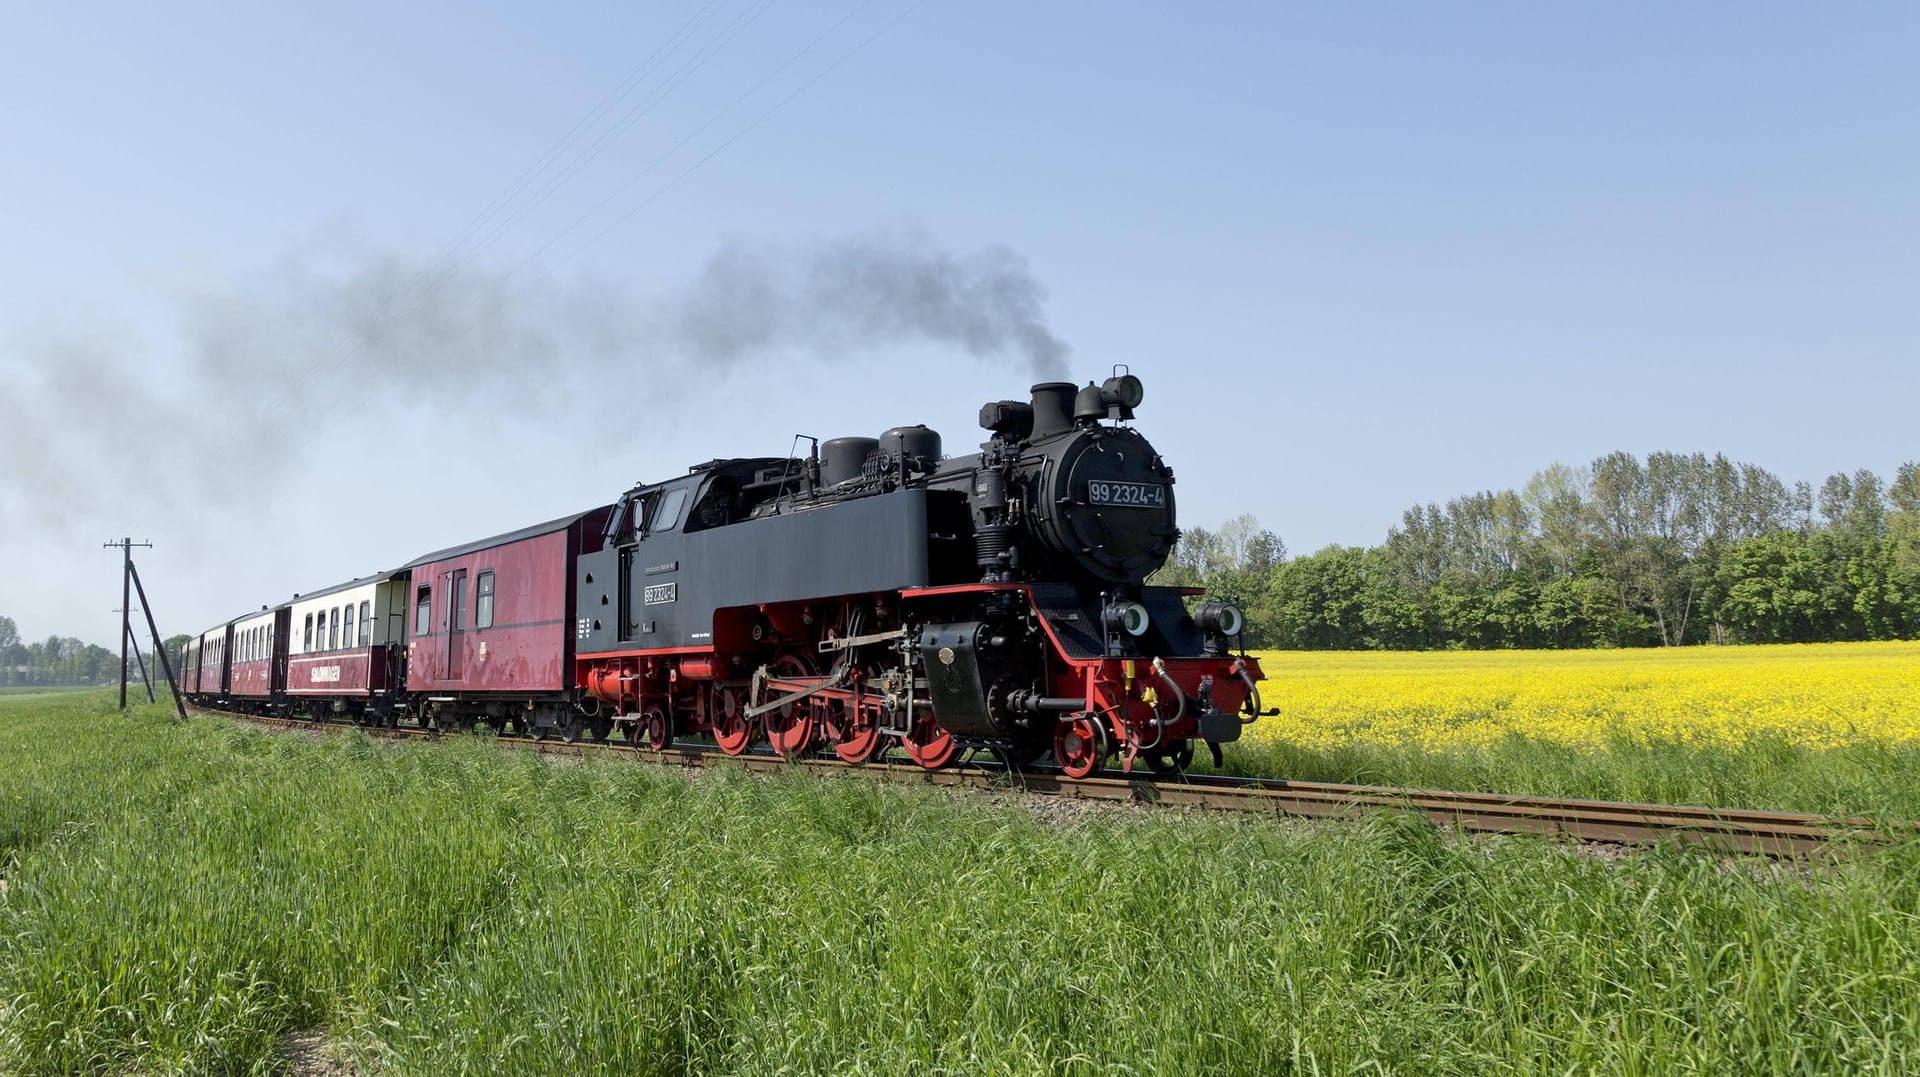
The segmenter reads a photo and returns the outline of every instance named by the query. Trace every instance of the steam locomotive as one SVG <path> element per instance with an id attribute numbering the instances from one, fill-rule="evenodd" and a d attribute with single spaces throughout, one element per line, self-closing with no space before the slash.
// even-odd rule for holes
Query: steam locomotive
<path id="1" fill-rule="evenodd" d="M 192 640 L 183 659 L 189 692 L 202 706 L 467 729 L 481 723 L 538 737 L 621 737 L 653 749 L 699 735 L 736 755 L 764 742 L 789 759 L 829 749 L 845 763 L 869 762 L 897 747 L 921 767 L 944 768 L 969 750 L 987 750 L 1019 767 L 1050 756 L 1069 777 L 1087 777 L 1115 757 L 1166 775 L 1185 768 L 1202 740 L 1216 758 L 1260 712 L 1258 663 L 1239 650 L 1243 613 L 1219 602 L 1188 609 L 1189 590 L 1145 585 L 1177 542 L 1173 471 L 1131 423 L 1144 395 L 1139 378 L 1121 372 L 1099 384 L 1039 383 L 1026 401 L 991 401 L 979 413 L 988 438 L 973 455 L 945 457 L 939 434 L 921 425 L 815 443 L 804 456 L 711 460 L 675 477 L 630 488 L 610 505 L 426 555 L 399 568 L 233 619 Z"/>

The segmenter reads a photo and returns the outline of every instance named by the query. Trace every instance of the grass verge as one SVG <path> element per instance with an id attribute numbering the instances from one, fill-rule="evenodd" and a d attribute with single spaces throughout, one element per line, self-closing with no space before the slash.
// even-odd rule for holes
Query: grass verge
<path id="1" fill-rule="evenodd" d="M 1524 839 L 1456 841 L 1410 820 L 1299 826 L 1168 813 L 1098 812 L 1063 827 L 1042 821 L 1021 802 L 794 775 L 684 774 L 620 761 L 552 762 L 473 739 L 431 746 L 265 733 L 215 718 L 174 725 L 152 710 L 121 719 L 99 700 L 0 704 L 0 1073 L 274 1073 L 286 1033 L 324 1028 L 376 1073 L 502 1073 L 1728 1073 L 1913 1072 L 1920 1057 L 1920 845 L 1892 848 L 1817 869 L 1789 869 L 1668 850 L 1603 860 Z"/>

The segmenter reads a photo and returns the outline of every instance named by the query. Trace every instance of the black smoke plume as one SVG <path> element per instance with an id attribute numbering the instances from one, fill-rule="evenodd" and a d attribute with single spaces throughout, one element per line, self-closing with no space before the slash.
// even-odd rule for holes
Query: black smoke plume
<path id="1" fill-rule="evenodd" d="M 1046 324 L 1045 291 L 1020 255 L 1002 246 L 954 253 L 917 230 L 892 230 L 785 247 L 729 242 L 678 290 L 645 295 L 601 278 L 544 284 L 485 269 L 437 266 L 386 255 L 300 254 L 229 287 L 175 299 L 177 345 L 163 358 L 129 334 L 70 328 L 15 335 L 0 361 L 0 540 L 37 532 L 63 533 L 119 502 L 146 500 L 175 513 L 202 513 L 249 503 L 300 460 L 366 461 L 392 455 L 391 417 L 409 410 L 477 400 L 499 401 L 524 420 L 555 414 L 572 384 L 612 370 L 642 376 L 655 393 L 775 356 L 812 355 L 824 363 L 907 345 L 944 345 L 976 359 L 1016 366 L 1035 381 L 1064 377 L 1068 348 Z"/>

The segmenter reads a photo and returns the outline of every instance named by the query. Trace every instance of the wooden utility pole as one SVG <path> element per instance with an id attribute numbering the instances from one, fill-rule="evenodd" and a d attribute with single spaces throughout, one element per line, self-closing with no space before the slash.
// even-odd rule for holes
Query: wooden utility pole
<path id="1" fill-rule="evenodd" d="M 120 548 L 123 552 L 123 599 L 121 609 L 123 617 L 123 630 L 121 634 L 121 652 L 119 694 L 119 708 L 124 711 L 127 704 L 128 662 L 128 643 L 132 636 L 132 628 L 130 619 L 131 607 L 132 574 L 131 549 L 136 546 L 151 548 L 151 542 L 133 543 L 129 536 L 120 541 L 103 544 L 103 548 Z"/>
<path id="2" fill-rule="evenodd" d="M 157 698 L 152 681 L 136 637 L 129 627 L 125 638 L 131 642 L 134 659 L 141 673 L 143 682 L 151 703 L 157 702 Z"/>
<path id="3" fill-rule="evenodd" d="M 123 627 L 121 645 L 120 708 L 125 710 L 128 678 L 128 647 L 135 639 L 131 618 L 133 593 L 137 590 L 143 615 L 150 633 L 154 653 L 171 689 L 179 716 L 186 719 L 184 704 L 163 640 L 159 635 L 141 580 L 131 559 L 131 548 L 152 548 L 151 541 L 135 543 L 129 538 L 103 544 L 103 548 L 120 548 L 123 552 Z M 138 651 L 136 642 L 134 648 L 136 656 Z M 149 681 L 149 695 L 153 691 Z"/>
<path id="4" fill-rule="evenodd" d="M 144 588 L 136 569 L 129 559 L 127 563 L 127 570 L 141 603 L 143 615 L 148 625 L 153 647 L 171 690 L 179 717 L 184 721 L 187 717 L 182 696 L 173 672 L 170 659 L 163 641 L 159 635 Z"/>

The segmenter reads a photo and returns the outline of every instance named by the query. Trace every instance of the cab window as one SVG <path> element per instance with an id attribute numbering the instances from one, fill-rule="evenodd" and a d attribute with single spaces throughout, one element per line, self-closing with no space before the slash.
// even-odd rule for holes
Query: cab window
<path id="1" fill-rule="evenodd" d="M 688 496 L 687 487 L 681 486 L 665 491 L 652 491 L 642 495 L 636 513 L 636 529 L 638 536 L 643 538 L 648 534 L 668 531 L 678 523 Z"/>
<path id="2" fill-rule="evenodd" d="M 687 488 L 683 486 L 667 491 L 658 508 L 655 521 L 649 527 L 649 531 L 666 531 L 676 526 L 688 497 Z"/>

